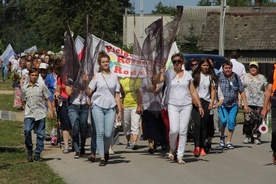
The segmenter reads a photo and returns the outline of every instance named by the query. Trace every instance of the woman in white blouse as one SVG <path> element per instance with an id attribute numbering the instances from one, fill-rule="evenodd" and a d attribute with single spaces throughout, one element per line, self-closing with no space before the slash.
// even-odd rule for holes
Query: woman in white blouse
<path id="1" fill-rule="evenodd" d="M 97 146 L 99 153 L 100 158 L 100 162 L 99 166 L 105 166 L 109 158 L 109 149 L 112 139 L 112 135 L 113 127 L 116 115 L 116 104 L 118 111 L 117 117 L 119 121 L 121 118 L 120 94 L 120 85 L 118 81 L 118 76 L 110 71 L 109 65 L 110 61 L 110 57 L 103 51 L 101 51 L 98 56 L 99 72 L 94 76 L 89 85 L 86 92 L 89 97 L 92 94 L 91 100 L 92 104 L 92 114 L 95 125 L 97 137 Z"/>
<path id="2" fill-rule="evenodd" d="M 199 109 L 200 114 L 202 115 L 204 114 L 200 100 L 194 86 L 192 77 L 189 72 L 182 69 L 182 65 L 185 63 L 185 59 L 181 53 L 176 53 L 171 58 L 174 67 L 172 70 L 168 70 L 164 72 L 158 72 L 155 78 L 155 83 L 165 82 L 167 87 L 165 104 L 166 102 L 168 105 L 168 111 L 170 127 L 170 150 L 168 156 L 170 160 L 174 160 L 177 155 L 178 164 L 185 164 L 183 157 L 186 143 L 187 139 L 187 133 L 189 121 L 189 117 L 191 113 L 192 107 L 192 96 L 195 101 Z M 179 140 L 177 152 L 176 156 L 176 139 L 179 134 Z"/>

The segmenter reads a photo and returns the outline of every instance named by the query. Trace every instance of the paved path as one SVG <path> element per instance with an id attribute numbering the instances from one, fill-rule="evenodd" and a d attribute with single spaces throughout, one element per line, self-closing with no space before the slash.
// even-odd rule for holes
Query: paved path
<path id="1" fill-rule="evenodd" d="M 272 153 L 270 147 L 270 134 L 263 135 L 263 145 L 258 145 L 250 144 L 246 145 L 241 143 L 243 139 L 241 132 L 242 125 L 239 124 L 234 135 L 233 143 L 235 146 L 235 150 L 226 150 L 223 152 L 219 149 L 203 157 L 195 158 L 192 153 L 193 149 L 193 142 L 188 142 L 184 158 L 186 164 L 182 165 L 169 161 L 165 155 L 166 153 L 161 150 L 153 155 L 148 155 L 146 141 L 139 141 L 139 149 L 135 151 L 125 149 L 125 145 L 117 145 L 114 149 L 116 154 L 111 156 L 110 160 L 105 167 L 98 167 L 99 162 L 92 163 L 86 159 L 89 153 L 89 144 L 90 140 L 87 140 L 87 156 L 79 159 L 73 159 L 75 153 L 63 154 L 59 148 L 53 148 L 58 151 L 45 155 L 49 159 L 48 164 L 69 184 L 81 183 L 110 184 L 140 184 L 144 183 L 151 184 L 167 184 L 171 183 L 178 184 L 215 184 L 219 183 L 236 184 L 271 184 L 276 182 L 276 165 L 273 165 L 271 158 Z M 214 141 L 213 147 L 216 147 L 219 141 L 218 136 Z M 120 141 L 125 143 L 125 137 L 120 135 Z"/>
<path id="2" fill-rule="evenodd" d="M 82 184 L 90 183 L 97 184 L 141 184 L 145 183 L 150 184 L 218 184 L 222 183 L 231 184 L 273 184 L 276 180 L 276 165 L 272 164 L 271 157 L 272 154 L 270 146 L 271 135 L 269 133 L 262 136 L 263 145 L 246 144 L 242 144 L 243 137 L 241 134 L 242 125 L 238 124 L 234 134 L 233 143 L 235 146 L 235 150 L 225 150 L 217 149 L 207 156 L 196 158 L 192 155 L 193 147 L 193 143 L 188 141 L 184 158 L 186 165 L 178 165 L 177 163 L 169 161 L 166 157 L 166 153 L 160 150 L 152 156 L 147 153 L 147 141 L 139 141 L 139 149 L 134 151 L 125 149 L 125 138 L 122 134 L 119 139 L 124 145 L 115 145 L 114 148 L 116 154 L 112 155 L 106 167 L 98 167 L 99 162 L 92 163 L 86 159 L 89 154 L 90 139 L 87 139 L 86 156 L 79 159 L 73 159 L 75 153 L 63 154 L 59 147 L 52 147 L 49 142 L 45 142 L 45 149 L 42 156 L 46 158 L 47 162 L 53 169 L 57 173 L 63 178 L 66 183 L 71 184 L 81 183 Z M 5 120 L 14 120 L 23 121 L 23 112 L 18 113 L 9 111 L 0 110 L 0 119 Z M 219 141 L 219 137 L 215 137 L 212 146 L 216 147 Z"/>

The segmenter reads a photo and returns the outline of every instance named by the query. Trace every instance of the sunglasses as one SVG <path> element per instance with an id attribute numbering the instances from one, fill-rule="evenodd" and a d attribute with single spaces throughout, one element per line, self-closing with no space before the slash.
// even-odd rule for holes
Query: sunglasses
<path id="1" fill-rule="evenodd" d="M 173 60 L 172 62 L 173 64 L 177 63 L 181 63 L 183 61 L 181 60 Z"/>
<path id="2" fill-rule="evenodd" d="M 191 64 L 191 66 L 197 66 L 199 64 Z"/>

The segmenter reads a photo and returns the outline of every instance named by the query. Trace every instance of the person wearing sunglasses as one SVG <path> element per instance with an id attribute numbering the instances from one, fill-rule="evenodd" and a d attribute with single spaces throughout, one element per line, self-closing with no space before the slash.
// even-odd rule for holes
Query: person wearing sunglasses
<path id="1" fill-rule="evenodd" d="M 165 82 L 167 87 L 166 94 L 165 104 L 168 104 L 168 112 L 170 128 L 169 143 L 170 141 L 170 150 L 168 154 L 168 157 L 172 162 L 176 157 L 179 164 L 185 164 L 183 158 L 185 147 L 187 140 L 187 133 L 189 122 L 189 117 L 191 113 L 192 107 L 192 98 L 193 98 L 198 108 L 200 115 L 203 116 L 204 112 L 197 92 L 194 86 L 193 81 L 191 74 L 187 71 L 183 70 L 182 67 L 185 63 L 185 59 L 181 53 L 177 53 L 171 56 L 171 60 L 173 64 L 173 69 L 167 70 L 164 72 L 161 71 L 157 73 L 154 80 L 155 84 Z M 177 146 L 175 145 L 177 138 L 179 134 L 179 141 Z M 176 153 L 176 147 L 178 147 L 177 150 L 177 156 Z"/>
<path id="2" fill-rule="evenodd" d="M 194 70 L 195 70 L 198 65 L 198 60 L 194 58 L 193 57 L 190 61 L 190 69 L 192 70 L 189 70 L 190 74 L 192 74 Z"/>

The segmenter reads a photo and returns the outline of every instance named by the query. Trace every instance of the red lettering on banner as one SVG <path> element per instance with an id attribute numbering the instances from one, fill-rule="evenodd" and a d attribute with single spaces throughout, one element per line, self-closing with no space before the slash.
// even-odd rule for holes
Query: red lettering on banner
<path id="1" fill-rule="evenodd" d="M 122 74 L 122 67 L 118 66 L 115 66 L 114 73 L 117 73 Z"/>
<path id="2" fill-rule="evenodd" d="M 128 70 L 124 70 L 123 74 L 124 73 L 126 75 L 130 74 L 129 73 L 129 71 Z"/>
<path id="3" fill-rule="evenodd" d="M 107 53 L 112 51 L 112 46 L 105 46 L 105 47 L 107 51 Z"/>
<path id="4" fill-rule="evenodd" d="M 117 60 L 119 63 L 125 63 L 124 58 L 125 57 L 119 56 L 118 55 Z"/>
<path id="5" fill-rule="evenodd" d="M 117 55 L 120 55 L 125 57 L 129 57 L 131 55 L 129 53 L 119 48 L 111 46 L 112 45 L 109 45 L 105 46 L 105 48 L 107 53 L 112 52 L 113 52 Z"/>
<path id="6" fill-rule="evenodd" d="M 131 62 L 131 60 L 130 59 L 126 59 L 126 64 L 130 64 Z"/>

